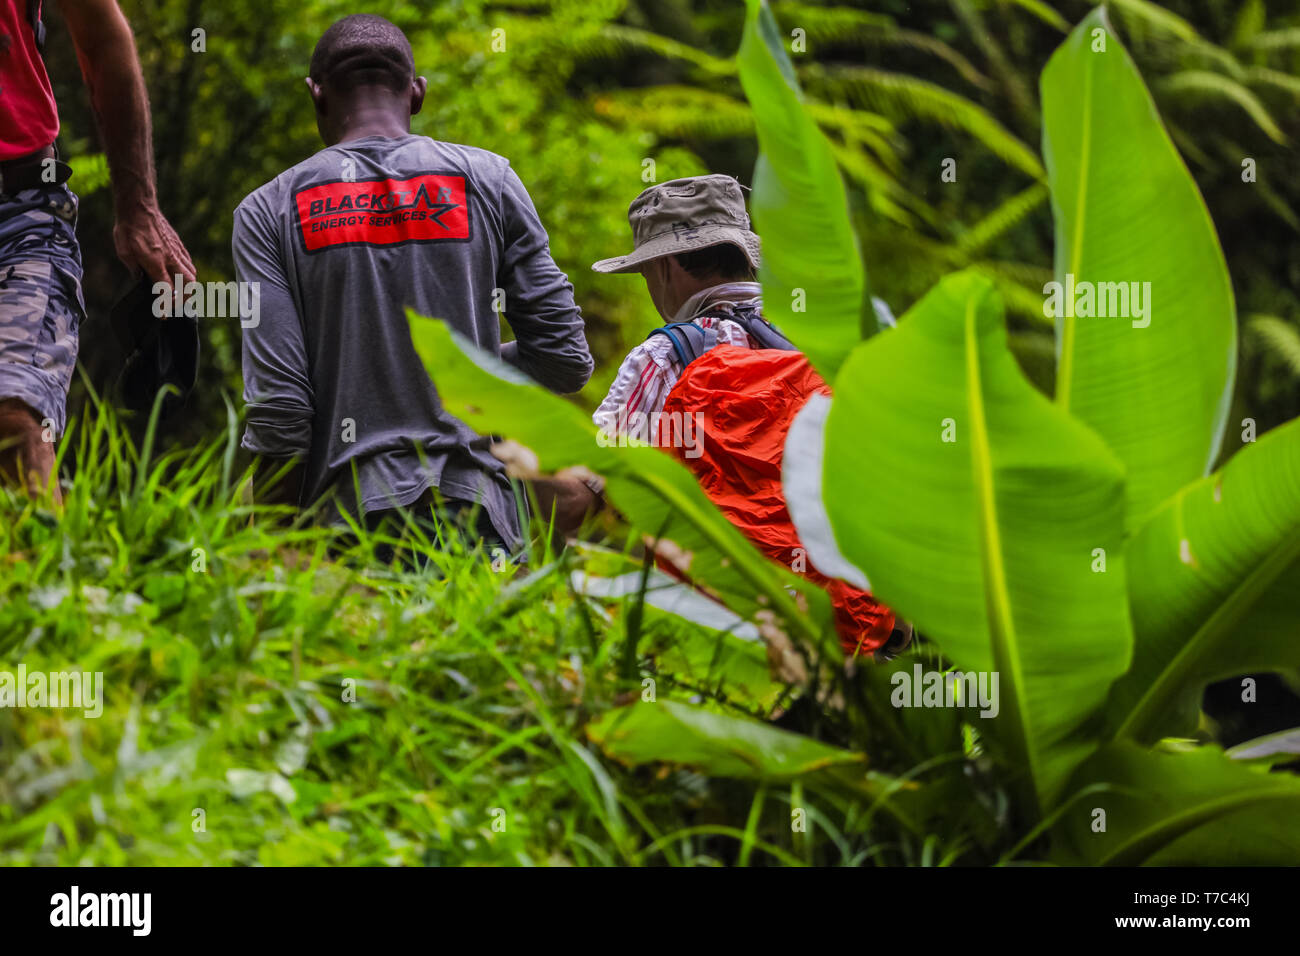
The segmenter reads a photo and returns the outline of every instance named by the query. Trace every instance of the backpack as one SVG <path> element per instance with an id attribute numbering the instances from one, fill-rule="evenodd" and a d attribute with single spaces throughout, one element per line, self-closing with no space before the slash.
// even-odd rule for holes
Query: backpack
<path id="1" fill-rule="evenodd" d="M 715 346 L 718 341 L 717 324 L 710 328 L 702 328 L 693 321 L 670 323 L 651 332 L 647 339 L 656 335 L 663 335 L 669 339 L 678 358 L 685 367 Z M 733 314 L 711 315 L 706 311 L 696 318 L 705 317 L 730 320 L 739 324 L 760 349 L 776 349 L 786 351 L 798 351 L 797 347 L 780 332 L 778 328 L 762 316 L 757 306 L 741 306 Z M 872 306 L 881 327 L 895 327 L 896 320 L 888 305 L 881 299 L 872 297 Z"/>
<path id="2" fill-rule="evenodd" d="M 676 355 L 685 367 L 718 344 L 718 325 L 704 328 L 692 321 L 670 323 L 651 332 L 649 338 L 655 335 L 663 335 L 669 339 Z M 715 316 L 696 316 L 730 320 L 737 323 L 757 345 L 758 349 L 777 349 L 785 351 L 798 351 L 797 347 L 760 314 L 757 307 L 741 307 L 731 314 Z"/>
<path id="3" fill-rule="evenodd" d="M 650 333 L 666 335 L 684 368 L 665 400 L 658 442 L 691 469 L 709 499 L 748 540 L 775 562 L 795 570 L 827 591 L 834 609 L 836 628 L 846 655 L 876 653 L 886 657 L 898 621 L 892 611 L 868 593 L 793 560 L 805 553 L 785 502 L 782 475 L 785 440 L 792 421 L 813 393 L 829 394 L 830 389 L 795 346 L 753 307 L 720 317 L 736 321 L 759 347 L 750 349 L 719 343 L 717 325 L 706 329 L 692 322 L 672 323 Z M 694 435 L 691 449 L 673 438 L 674 423 L 678 423 L 679 436 Z"/>

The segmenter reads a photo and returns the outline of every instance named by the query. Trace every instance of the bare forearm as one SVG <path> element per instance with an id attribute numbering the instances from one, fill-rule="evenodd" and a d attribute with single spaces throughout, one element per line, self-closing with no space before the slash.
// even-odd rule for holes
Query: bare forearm
<path id="1" fill-rule="evenodd" d="M 157 281 L 170 282 L 175 274 L 192 280 L 196 275 L 193 263 L 178 235 L 159 209 L 156 192 L 149 102 L 130 27 L 115 0 L 61 0 L 61 7 L 78 56 L 109 165 L 115 205 L 114 245 L 119 258 L 128 269 L 142 271 Z"/>
<path id="2" fill-rule="evenodd" d="M 148 98 L 130 26 L 115 3 L 63 0 L 63 8 L 74 42 L 110 170 L 115 205 L 120 215 L 125 208 L 157 205 L 153 159 L 151 120 Z"/>

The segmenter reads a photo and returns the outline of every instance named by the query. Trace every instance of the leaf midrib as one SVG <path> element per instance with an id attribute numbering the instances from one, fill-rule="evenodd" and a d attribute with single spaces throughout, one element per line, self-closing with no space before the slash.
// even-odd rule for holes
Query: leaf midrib
<path id="1" fill-rule="evenodd" d="M 1097 865 L 1117 865 L 1132 866 L 1145 860 L 1180 837 L 1217 818 L 1254 804 L 1278 801 L 1300 803 L 1300 790 L 1286 790 L 1279 787 L 1262 791 L 1240 791 L 1202 803 L 1169 817 L 1163 818 L 1160 822 L 1141 831 L 1113 852 L 1100 858 Z"/>
<path id="2" fill-rule="evenodd" d="M 1165 699 L 1179 692 L 1188 676 L 1205 657 L 1219 649 L 1218 643 L 1232 633 L 1231 629 L 1265 592 L 1300 555 L 1300 536 L 1288 536 L 1272 549 L 1230 590 L 1210 616 L 1150 683 L 1115 734 L 1116 739 L 1146 740 L 1155 734 L 1154 725 L 1164 710 Z"/>
<path id="3" fill-rule="evenodd" d="M 990 616 L 989 625 L 994 667 L 1009 674 L 1010 705 L 1006 710 L 1008 721 L 1013 728 L 1014 744 L 1020 758 L 1030 777 L 1030 796 L 1035 810 L 1041 810 L 1038 800 L 1039 784 L 1035 761 L 1031 757 L 1027 730 L 1024 719 L 1026 708 L 1021 696 L 1023 684 L 1013 610 L 1008 590 L 998 520 L 994 486 L 992 460 L 982 388 L 976 325 L 977 301 L 972 295 L 966 299 L 964 337 L 966 370 L 967 400 L 971 416 L 972 446 L 972 472 L 977 508 L 985 600 Z"/>
<path id="4" fill-rule="evenodd" d="M 1077 282 L 1082 259 L 1083 239 L 1090 170 L 1090 155 L 1092 127 L 1091 104 L 1095 72 L 1090 61 L 1084 71 L 1081 138 L 1079 157 L 1078 187 L 1076 197 L 1074 225 L 1067 275 L 1074 275 Z M 1063 409 L 1069 410 L 1074 368 L 1076 321 L 1072 303 L 1062 302 L 1067 311 L 1063 318 L 1061 352 L 1058 374 L 1057 401 Z"/>

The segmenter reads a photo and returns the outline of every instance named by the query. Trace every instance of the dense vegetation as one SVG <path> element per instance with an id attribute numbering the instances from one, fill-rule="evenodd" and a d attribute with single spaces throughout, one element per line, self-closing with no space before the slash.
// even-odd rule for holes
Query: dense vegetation
<path id="1" fill-rule="evenodd" d="M 615 359 L 646 333 L 654 313 L 634 283 L 590 274 L 590 263 L 623 250 L 628 202 L 643 188 L 646 159 L 658 181 L 712 170 L 750 180 L 755 154 L 752 115 L 740 89 L 733 58 L 744 6 L 734 0 L 594 0 L 513 3 L 384 0 L 367 6 L 407 29 L 431 90 L 415 131 L 494 150 L 510 158 L 535 198 L 558 261 L 574 281 L 602 369 L 588 389 L 589 401 L 602 395 Z M 1051 384 L 1051 329 L 1042 319 L 1041 286 L 1051 278 L 1051 222 L 1044 169 L 1036 151 L 1041 129 L 1036 79 L 1054 48 L 1092 4 L 934 0 L 814 4 L 776 0 L 772 7 L 786 37 L 802 30 L 803 46 L 791 57 L 846 179 L 876 291 L 900 314 L 947 272 L 971 265 L 994 278 L 1011 314 L 1013 349 L 1038 382 Z M 1233 417 L 1254 416 L 1263 430 L 1300 414 L 1300 266 L 1296 252 L 1300 187 L 1289 170 L 1300 129 L 1300 15 L 1283 4 L 1123 0 L 1111 10 L 1215 221 L 1238 295 L 1244 353 Z M 152 96 L 162 201 L 207 278 L 230 278 L 230 215 L 241 197 L 320 147 L 302 80 L 311 48 L 325 26 L 354 7 L 341 0 L 163 0 L 154 4 L 123 0 L 134 25 Z M 83 158 L 73 183 L 84 197 L 82 229 L 91 314 L 102 315 L 123 281 L 109 242 L 111 209 L 72 50 L 55 17 L 48 56 L 64 120 L 65 151 Z M 238 395 L 236 331 L 214 322 L 207 332 L 204 390 L 185 422 L 170 426 L 192 439 L 223 427 L 222 391 Z M 91 320 L 83 351 L 94 382 L 108 384 L 122 357 L 104 323 Z M 956 182 L 940 178 L 946 157 L 957 161 Z M 205 30 L 206 53 L 192 53 L 194 29 Z M 1255 159 L 1255 182 L 1241 180 L 1245 158 Z M 504 52 L 494 52 L 494 30 L 504 30 Z"/>
<path id="2" fill-rule="evenodd" d="M 99 721 L 37 711 L 0 712 L 0 859 L 9 862 L 801 863 L 1188 862 L 1295 859 L 1297 786 L 1270 758 L 1231 761 L 1197 724 L 1195 702 L 1205 682 L 1249 670 L 1293 671 L 1300 506 L 1294 423 L 1245 448 L 1236 423 L 1255 417 L 1260 435 L 1300 413 L 1293 180 L 1281 168 L 1294 128 L 1299 23 L 1270 15 L 1264 5 L 1116 3 L 1111 23 L 1079 4 L 959 2 L 849 6 L 779 3 L 765 43 L 753 3 L 741 57 L 732 57 L 746 12 L 739 3 L 378 4 L 410 32 L 432 91 L 416 130 L 508 154 L 531 189 L 607 363 L 651 324 L 640 288 L 589 278 L 587 264 L 625 245 L 624 211 L 652 158 L 657 180 L 713 169 L 749 176 L 761 144 L 753 211 L 767 242 L 769 309 L 837 388 L 825 427 L 824 507 L 846 561 L 919 625 L 926 639 L 892 665 L 838 661 L 822 596 L 759 557 L 711 509 L 683 471 L 653 448 L 598 449 L 579 407 L 538 393 L 529 422 L 517 422 L 518 395 L 454 351 L 441 326 L 413 317 L 413 334 L 450 404 L 480 428 L 508 431 L 556 467 L 582 462 L 609 476 L 611 498 L 641 532 L 670 536 L 739 617 L 718 631 L 661 610 L 679 589 L 645 569 L 640 534 L 611 523 L 590 530 L 604 545 L 556 550 L 539 524 L 528 569 L 426 546 L 437 575 L 374 567 L 369 541 L 250 523 L 228 392 L 237 389 L 234 329 L 209 327 L 205 386 L 188 419 L 159 434 L 91 399 L 65 448 L 77 474 L 63 516 L 9 500 L 0 653 L 41 669 L 103 669 L 110 699 Z M 312 40 L 345 6 L 188 2 L 132 9 L 156 101 L 163 198 L 204 271 L 228 272 L 228 212 L 243 194 L 316 147 L 298 82 Z M 1193 301 L 1184 323 L 1123 344 L 1084 324 L 1059 341 L 1043 312 L 1044 282 L 1090 271 L 1138 248 L 1136 271 Z M 990 724 L 953 709 L 890 708 L 893 676 L 917 666 L 1003 672 L 1004 715 Z M 1067 120 L 1111 107 L 1095 157 L 1119 200 L 1069 203 L 1081 178 Z M 85 222 L 92 302 L 109 296 L 103 194 L 91 192 Z M 1096 28 L 1116 54 L 1095 76 L 1106 105 L 1076 101 Z M 948 414 L 973 436 L 957 474 L 929 441 Z M 862 301 L 873 292 L 905 315 L 898 330 L 864 338 Z M 1097 356 L 1128 367 L 1145 422 L 1135 439 L 1135 394 L 1098 385 Z M 1166 213 L 1150 214 L 1139 191 L 1155 181 L 1170 189 Z M 191 23 L 207 30 L 207 60 L 185 53 Z M 806 315 L 777 304 L 796 283 L 810 293 Z M 889 438 L 863 459 L 862 422 Z M 108 348 L 87 364 L 97 386 L 113 362 Z M 594 580 L 624 582 L 624 596 L 592 597 Z M 57 75 L 65 103 L 76 100 L 68 61 Z M 1112 829 L 1098 839 L 1093 808 L 1109 811 Z M 489 50 L 496 29 L 505 28 L 506 53 Z"/>

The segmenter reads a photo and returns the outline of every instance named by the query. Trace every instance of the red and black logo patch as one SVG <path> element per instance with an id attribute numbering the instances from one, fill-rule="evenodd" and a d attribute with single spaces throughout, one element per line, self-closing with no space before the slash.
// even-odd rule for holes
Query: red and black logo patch
<path id="1" fill-rule="evenodd" d="M 447 241 L 468 241 L 471 235 L 466 178 L 460 175 L 435 173 L 400 180 L 338 181 L 320 184 L 298 191 L 295 196 L 300 234 L 307 252 L 312 253 L 329 247 L 353 245 L 390 245 Z"/>

